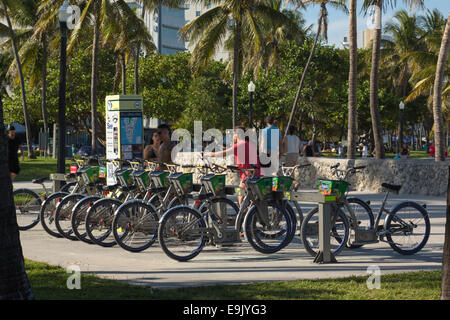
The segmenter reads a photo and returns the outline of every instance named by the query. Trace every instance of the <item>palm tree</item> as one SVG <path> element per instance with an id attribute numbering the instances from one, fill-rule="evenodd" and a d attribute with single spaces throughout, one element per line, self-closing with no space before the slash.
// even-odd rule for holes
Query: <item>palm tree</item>
<path id="1" fill-rule="evenodd" d="M 10 0 L 0 0 L 0 15 L 5 17 L 7 25 L 1 28 L 8 30 L 8 36 L 11 41 L 11 43 L 18 73 L 19 75 L 23 108 L 26 133 L 27 146 L 28 156 L 30 159 L 35 158 L 34 152 L 32 147 L 31 132 L 28 110 L 26 95 L 25 80 L 24 78 L 21 60 L 19 54 L 19 48 L 18 50 L 16 35 L 14 31 L 10 16 L 10 12 L 14 9 L 18 9 L 23 4 L 20 2 L 14 2 Z"/>
<path id="2" fill-rule="evenodd" d="M 384 158 L 385 153 L 382 136 L 382 132 L 378 98 L 378 94 L 379 66 L 381 54 L 381 30 L 382 12 L 389 4 L 393 7 L 396 3 L 396 0 L 364 0 L 363 5 L 363 9 L 367 12 L 369 8 L 375 6 L 375 17 L 377 20 L 376 28 L 373 29 L 372 46 L 372 60 L 370 78 L 370 108 L 372 123 L 372 131 L 374 139 L 375 151 L 375 155 L 378 160 Z M 402 0 L 411 7 L 416 6 L 423 6 L 423 0 Z"/>
<path id="3" fill-rule="evenodd" d="M 2 194 L 2 201 L 0 207 L 0 255 L 2 262 L 0 265 L 0 300 L 31 300 L 35 298 L 27 276 L 24 265 L 24 261 L 15 211 L 14 200 L 12 194 L 13 188 L 8 167 L 7 144 L 7 138 L 4 131 L 3 112 L 3 106 L 1 102 L 1 92 L 2 88 L 0 86 L 0 194 Z M 0 66 L 3 67 L 2 61 L 0 61 Z"/>
<path id="4" fill-rule="evenodd" d="M 358 55 L 357 48 L 357 22 L 356 11 L 357 7 L 356 0 L 349 0 L 349 58 L 348 103 L 348 124 L 347 147 L 347 159 L 355 159 L 356 139 L 356 128 L 357 106 L 357 59 Z"/>
<path id="5" fill-rule="evenodd" d="M 261 25 L 260 25 L 262 37 L 262 44 L 259 51 L 255 54 L 251 48 L 244 46 L 244 63 L 243 70 L 246 71 L 248 70 L 253 71 L 255 78 L 259 78 L 262 70 L 267 74 L 274 68 L 278 70 L 280 58 L 280 48 L 283 44 L 293 40 L 298 43 L 302 43 L 306 39 L 309 28 L 304 27 L 305 21 L 299 12 L 283 9 L 282 6 L 283 0 L 268 0 L 267 2 L 270 7 L 277 11 L 281 12 L 289 18 L 289 23 L 284 23 L 276 26 L 272 21 L 262 21 Z M 227 42 L 232 42 L 232 36 Z"/>
<path id="6" fill-rule="evenodd" d="M 232 122 L 233 128 L 237 123 L 237 93 L 240 76 L 243 70 L 243 57 L 244 53 L 243 46 L 244 42 L 253 53 L 258 53 L 261 47 L 263 39 L 263 31 L 260 27 L 266 23 L 271 23 L 275 26 L 292 23 L 286 15 L 272 8 L 268 2 L 263 0 L 224 0 L 216 3 L 217 5 L 204 13 L 183 27 L 180 31 L 181 35 L 186 38 L 189 37 L 191 45 L 195 45 L 190 62 L 191 68 L 196 76 L 205 68 L 220 45 L 232 38 L 233 46 L 233 52 L 232 56 L 233 66 L 232 71 L 233 77 L 232 104 L 233 108 L 232 117 Z M 207 3 L 214 3 L 217 1 L 207 1 Z"/>
<path id="7" fill-rule="evenodd" d="M 442 114 L 449 115 L 450 84 L 448 80 L 450 73 L 450 62 L 448 60 L 442 60 L 442 66 L 438 60 L 441 54 L 442 42 L 444 38 L 446 25 L 446 20 L 442 14 L 435 10 L 427 13 L 423 20 L 424 22 L 423 39 L 426 47 L 419 50 L 410 52 L 408 57 L 411 57 L 412 73 L 410 81 L 414 86 L 411 92 L 405 100 L 407 102 L 411 101 L 422 95 L 428 96 L 428 106 L 433 114 L 434 120 L 434 134 L 436 150 L 440 140 L 444 141 L 444 134 Z M 441 72 L 443 72 L 440 86 L 436 86 L 437 75 Z M 441 141 L 443 152 L 445 153 L 446 144 Z M 441 96 L 436 102 L 435 98 L 435 93 Z M 441 105 L 437 109 L 434 101 Z M 439 65 L 444 69 L 438 71 Z M 435 160 L 440 161 L 439 155 Z M 447 133 L 448 131 L 448 121 L 447 123 Z M 436 88 L 439 91 L 435 92 Z"/>
<path id="8" fill-rule="evenodd" d="M 112 43 L 115 52 L 118 54 L 121 68 L 122 80 L 122 94 L 126 95 L 126 62 L 132 55 L 136 60 L 136 49 L 140 50 L 143 48 L 147 52 L 151 52 L 156 49 L 151 36 L 143 20 L 137 17 L 134 11 L 133 11 L 124 0 L 119 0 L 113 3 L 105 3 L 105 10 L 109 13 L 102 19 L 103 39 L 103 43 Z M 137 78 L 136 80 L 137 73 L 135 73 L 135 89 L 137 92 Z"/>
<path id="9" fill-rule="evenodd" d="M 296 9 L 301 8 L 305 9 L 309 5 L 316 4 L 320 5 L 320 11 L 318 21 L 317 31 L 314 39 L 312 48 L 301 77 L 288 122 L 286 128 L 289 128 L 294 117 L 295 113 L 300 97 L 306 75 L 314 53 L 320 34 L 327 42 L 328 18 L 327 4 L 337 9 L 347 12 L 347 8 L 345 4 L 345 0 L 293 0 L 298 4 Z M 284 139 L 285 139 L 288 132 L 286 129 Z"/>
<path id="10" fill-rule="evenodd" d="M 450 14 L 449 14 L 442 40 L 437 63 L 436 68 L 436 72 L 433 89 L 433 106 L 434 128 L 434 138 L 436 150 L 436 161 L 445 161 L 445 149 L 446 145 L 444 141 L 444 129 L 442 111 L 442 90 L 444 78 L 444 74 L 447 64 L 447 59 L 449 54 L 450 48 Z"/>

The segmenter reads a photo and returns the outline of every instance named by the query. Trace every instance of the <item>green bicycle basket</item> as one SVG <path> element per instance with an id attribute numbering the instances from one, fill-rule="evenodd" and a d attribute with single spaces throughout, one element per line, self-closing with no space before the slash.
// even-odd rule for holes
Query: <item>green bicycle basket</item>
<path id="1" fill-rule="evenodd" d="M 225 185 L 226 175 L 224 174 L 219 175 L 215 174 L 207 174 L 201 178 L 201 180 L 206 189 L 207 193 L 212 193 L 216 196 L 224 196 L 225 194 Z"/>
<path id="2" fill-rule="evenodd" d="M 133 173 L 134 176 L 137 182 L 141 188 L 146 189 L 150 184 L 150 179 L 148 173 L 148 171 L 142 170 L 141 170 Z"/>
<path id="3" fill-rule="evenodd" d="M 170 173 L 167 171 L 160 170 L 156 171 L 153 171 L 149 173 L 149 175 L 153 182 L 156 188 L 157 187 L 168 187 L 169 183 L 168 177 Z"/>
<path id="4" fill-rule="evenodd" d="M 189 173 L 174 173 L 168 176 L 168 179 L 172 181 L 178 194 L 183 195 L 192 192 L 193 188 L 193 173 L 191 172 Z"/>
<path id="5" fill-rule="evenodd" d="M 132 174 L 133 170 L 129 168 L 125 169 L 117 170 L 115 173 L 117 177 L 117 179 L 122 186 L 131 186 L 133 183 L 133 178 L 131 174 Z"/>
<path id="6" fill-rule="evenodd" d="M 252 178 L 248 180 L 248 185 L 251 190 L 256 196 L 259 200 L 263 200 L 267 201 L 272 199 L 273 198 L 272 189 L 273 183 L 272 181 L 272 177 L 262 177 L 260 178 Z"/>
<path id="7" fill-rule="evenodd" d="M 97 166 L 91 166 L 93 167 L 89 167 L 80 169 L 80 172 L 82 172 L 82 178 L 86 184 L 92 183 L 97 181 L 99 178 L 99 167 Z"/>
<path id="8" fill-rule="evenodd" d="M 338 200 L 339 199 L 346 194 L 344 193 L 346 192 L 349 185 L 349 183 L 345 181 L 337 180 L 319 179 L 318 182 L 318 186 L 319 192 L 326 195 L 335 194 L 336 194 Z"/>
<path id="9" fill-rule="evenodd" d="M 279 191 L 286 192 L 290 190 L 292 184 L 294 179 L 290 177 L 286 176 L 279 176 L 277 177 L 273 177 L 272 180 L 272 191 Z"/>

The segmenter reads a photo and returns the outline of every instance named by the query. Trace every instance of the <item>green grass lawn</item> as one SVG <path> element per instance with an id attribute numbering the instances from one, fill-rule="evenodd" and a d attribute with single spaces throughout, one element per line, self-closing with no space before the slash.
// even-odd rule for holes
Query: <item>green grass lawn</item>
<path id="1" fill-rule="evenodd" d="M 26 260 L 26 268 L 36 300 L 99 300 L 109 300 L 113 299 L 128 300 L 150 299 L 173 300 L 292 300 L 438 300 L 440 296 L 441 271 L 415 272 L 381 276 L 381 288 L 369 290 L 366 285 L 367 277 L 349 277 L 340 279 L 322 280 L 308 280 L 253 283 L 242 285 L 221 285 L 179 289 L 159 290 L 148 287 L 132 286 L 118 281 L 101 279 L 93 275 L 83 273 L 81 277 L 81 289 L 68 290 L 66 285 L 69 274 L 62 268 L 48 265 L 43 263 Z"/>
<path id="2" fill-rule="evenodd" d="M 50 157 L 45 158 L 43 157 L 38 157 L 35 159 L 30 159 L 25 157 L 23 162 L 19 157 L 20 166 L 21 170 L 18 175 L 15 179 L 15 181 L 29 181 L 36 178 L 47 177 L 51 174 L 57 172 L 57 160 Z M 66 172 L 69 172 L 70 165 L 72 161 L 66 159 Z"/>

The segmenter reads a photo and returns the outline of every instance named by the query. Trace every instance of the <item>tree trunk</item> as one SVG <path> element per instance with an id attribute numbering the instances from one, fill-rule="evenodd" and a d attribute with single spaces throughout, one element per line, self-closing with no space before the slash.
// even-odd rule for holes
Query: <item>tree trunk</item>
<path id="1" fill-rule="evenodd" d="M 239 62 L 240 54 L 241 38 L 240 40 L 241 32 L 241 22 L 239 19 L 235 19 L 235 38 L 233 58 L 233 81 L 232 104 L 232 125 L 234 129 L 237 125 L 237 97 L 239 78 Z"/>
<path id="2" fill-rule="evenodd" d="M 113 94 L 116 95 L 117 95 L 119 88 L 120 81 L 121 77 L 121 69 L 120 56 L 119 54 L 116 58 L 116 70 L 114 78 L 113 87 Z"/>
<path id="3" fill-rule="evenodd" d="M 349 72 L 348 105 L 348 115 L 347 156 L 348 159 L 355 159 L 356 137 L 356 123 L 357 101 L 357 55 L 358 57 L 357 48 L 357 27 L 356 6 L 357 8 L 356 0 L 350 0 L 349 9 L 349 38 L 350 42 L 349 49 L 349 65 L 350 63 Z"/>
<path id="4" fill-rule="evenodd" d="M 291 111 L 289 119 L 286 128 L 289 128 L 293 120 L 300 96 L 308 69 L 318 41 L 318 38 L 321 32 L 321 27 L 323 16 L 323 11 L 322 9 L 319 17 L 317 33 L 316 33 L 311 51 L 307 61 L 304 69 L 302 75 L 293 105 Z M 286 137 L 289 130 L 285 130 L 283 141 Z"/>
<path id="5" fill-rule="evenodd" d="M 26 96 L 25 82 L 22 67 L 16 42 L 15 35 L 10 18 L 8 13 L 6 4 L 2 0 L 3 8 L 4 12 L 7 23 L 9 29 L 12 46 L 20 81 L 22 102 L 24 115 L 24 119 L 26 132 L 27 148 L 28 154 L 28 158 L 33 159 L 35 158 L 32 146 L 31 128 L 30 125 Z"/>
<path id="6" fill-rule="evenodd" d="M 445 231 L 443 252 L 442 267 L 441 297 L 441 300 L 450 300 L 450 166 L 449 171 L 447 191 L 447 201 L 446 218 Z"/>
<path id="7" fill-rule="evenodd" d="M 139 44 L 137 44 L 135 55 L 134 74 L 134 94 L 137 95 L 139 94 L 139 65 L 140 59 L 141 45 Z M 146 9 L 144 4 L 142 4 L 142 8 L 141 19 L 144 20 L 145 18 Z"/>
<path id="8" fill-rule="evenodd" d="M 42 68 L 42 97 L 41 104 L 43 121 L 44 133 L 47 134 L 49 133 L 48 125 L 47 106 L 47 72 L 48 50 L 48 43 L 46 34 L 43 34 L 42 39 L 43 60 L 42 63 L 43 63 Z M 47 139 L 45 142 L 45 146 L 44 155 L 46 158 L 47 154 L 47 141 L 48 143 Z"/>
<path id="9" fill-rule="evenodd" d="M 91 128 L 92 132 L 91 139 L 91 143 L 92 153 L 95 154 L 97 153 L 97 83 L 98 61 L 98 50 L 100 33 L 99 26 L 99 20 L 97 10 L 97 1 L 94 4 L 94 14 L 96 15 L 94 23 L 93 45 L 92 50 L 92 60 L 91 87 Z"/>
<path id="10" fill-rule="evenodd" d="M 372 62 L 370 78 L 370 108 L 375 149 L 375 155 L 377 159 L 383 159 L 385 156 L 382 134 L 378 98 L 378 89 L 379 69 L 380 55 L 381 33 L 381 28 L 375 28 L 373 30 L 374 34 L 373 39 Z M 379 9 L 379 21 L 381 21 L 381 13 L 383 4 L 383 0 L 378 0 L 377 5 Z"/>
<path id="11" fill-rule="evenodd" d="M 447 59 L 450 47 L 450 38 L 449 34 L 450 30 L 450 14 L 449 14 L 441 44 L 436 70 L 433 92 L 433 106 L 434 128 L 435 156 L 435 161 L 445 161 L 445 148 L 446 144 L 444 140 L 444 127 L 442 109 L 442 90 L 444 73 Z"/>
<path id="12" fill-rule="evenodd" d="M 3 106 L 0 100 L 0 193 L 2 196 L 0 203 L 0 300 L 31 300 L 35 298 L 33 293 L 25 271 L 24 261 L 17 222 L 13 197 L 12 194 L 13 189 L 8 167 L 8 156 L 7 139 L 4 134 L 3 111 Z"/>
<path id="13" fill-rule="evenodd" d="M 121 55 L 121 64 L 122 82 L 122 95 L 126 95 L 127 94 L 126 87 L 126 59 L 124 51 Z"/>

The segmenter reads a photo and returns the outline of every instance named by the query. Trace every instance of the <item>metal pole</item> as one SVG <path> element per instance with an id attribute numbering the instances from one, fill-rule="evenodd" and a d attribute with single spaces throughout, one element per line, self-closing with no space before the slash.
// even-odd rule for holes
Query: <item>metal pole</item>
<path id="1" fill-rule="evenodd" d="M 58 120 L 59 128 L 58 135 L 59 143 L 57 165 L 57 173 L 65 173 L 65 132 L 66 126 L 65 122 L 66 102 L 66 59 L 67 37 L 67 23 L 60 20 L 61 38 L 61 45 L 60 68 L 59 91 L 59 99 Z"/>
<path id="2" fill-rule="evenodd" d="M 253 112 L 253 92 L 250 92 L 250 100 L 249 105 L 250 109 L 249 110 L 249 127 L 252 128 L 253 128 L 253 118 L 252 120 Z"/>
<path id="3" fill-rule="evenodd" d="M 398 151 L 399 155 L 403 144 L 403 109 L 401 109 L 400 112 L 400 121 L 399 138 L 399 153 Z"/>

